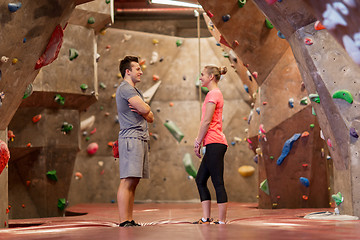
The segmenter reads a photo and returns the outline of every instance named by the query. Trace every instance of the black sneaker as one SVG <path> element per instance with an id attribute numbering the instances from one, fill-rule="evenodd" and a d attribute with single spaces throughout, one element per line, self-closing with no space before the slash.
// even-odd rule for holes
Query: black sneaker
<path id="1" fill-rule="evenodd" d="M 121 223 L 120 222 L 119 227 L 130 227 L 134 226 L 132 222 L 130 221 L 125 221 Z"/>
<path id="2" fill-rule="evenodd" d="M 211 224 L 209 223 L 213 220 L 208 218 L 207 217 L 206 221 L 203 221 L 202 218 L 197 221 L 193 222 L 193 224 Z"/>
<path id="3" fill-rule="evenodd" d="M 137 223 L 133 220 L 130 222 L 134 225 L 132 226 L 141 226 L 141 225 Z"/>

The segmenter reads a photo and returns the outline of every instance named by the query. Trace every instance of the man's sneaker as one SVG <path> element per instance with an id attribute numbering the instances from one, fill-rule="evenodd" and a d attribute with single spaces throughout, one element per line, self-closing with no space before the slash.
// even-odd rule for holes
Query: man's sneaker
<path id="1" fill-rule="evenodd" d="M 210 224 L 212 220 L 212 219 L 207 218 L 206 221 L 203 221 L 202 218 L 197 221 L 193 222 L 193 224 Z"/>
<path id="2" fill-rule="evenodd" d="M 133 220 L 130 222 L 134 225 L 132 226 L 141 226 L 141 225 L 137 223 Z"/>
<path id="3" fill-rule="evenodd" d="M 121 223 L 120 222 L 119 227 L 130 227 L 134 226 L 132 222 L 130 221 L 125 221 Z"/>

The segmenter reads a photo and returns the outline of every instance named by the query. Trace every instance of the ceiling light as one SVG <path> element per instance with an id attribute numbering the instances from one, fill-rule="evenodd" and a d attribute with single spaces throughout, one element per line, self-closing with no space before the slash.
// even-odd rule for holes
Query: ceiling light
<path id="1" fill-rule="evenodd" d="M 198 4 L 189 3 L 185 2 L 170 0 L 151 0 L 150 3 L 155 4 L 161 4 L 177 6 L 193 8 L 202 8 L 202 6 Z"/>

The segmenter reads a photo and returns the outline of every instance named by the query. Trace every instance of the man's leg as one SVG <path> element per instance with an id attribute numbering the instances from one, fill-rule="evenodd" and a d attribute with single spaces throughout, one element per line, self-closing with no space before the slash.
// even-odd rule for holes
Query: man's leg
<path id="1" fill-rule="evenodd" d="M 131 177 L 120 179 L 120 183 L 117 194 L 118 208 L 119 210 L 120 222 L 129 221 L 133 220 L 133 209 L 135 193 L 136 188 L 139 182 L 140 178 Z"/>

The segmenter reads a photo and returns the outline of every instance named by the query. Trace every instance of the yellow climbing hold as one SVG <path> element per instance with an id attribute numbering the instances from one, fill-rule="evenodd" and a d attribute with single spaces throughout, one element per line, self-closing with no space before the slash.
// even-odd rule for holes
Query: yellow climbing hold
<path id="1" fill-rule="evenodd" d="M 244 177 L 248 177 L 253 175 L 255 171 L 255 168 L 253 166 L 245 165 L 243 166 L 242 166 L 239 168 L 238 169 L 239 174 L 240 174 Z"/>
<path id="2" fill-rule="evenodd" d="M 152 42 L 154 45 L 155 45 L 159 43 L 159 40 L 157 39 L 153 39 Z"/>

